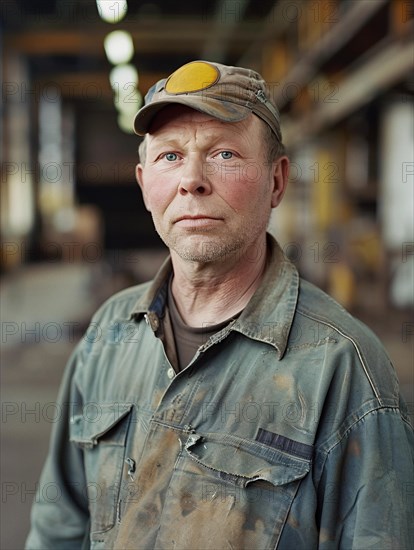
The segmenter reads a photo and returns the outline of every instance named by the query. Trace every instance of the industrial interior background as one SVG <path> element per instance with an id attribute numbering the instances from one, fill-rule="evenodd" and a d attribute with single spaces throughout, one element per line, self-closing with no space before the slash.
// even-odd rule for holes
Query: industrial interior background
<path id="1" fill-rule="evenodd" d="M 273 216 L 270 227 L 288 256 L 297 264 L 303 276 L 328 291 L 379 335 L 395 364 L 404 397 L 413 410 L 413 279 L 414 265 L 413 208 L 414 148 L 413 4 L 412 0 L 185 0 L 178 1 L 3 0 L 0 9 L 0 31 L 2 103 L 1 142 L 1 390 L 2 394 L 1 441 L 1 549 L 22 549 L 28 528 L 30 506 L 47 448 L 50 429 L 60 414 L 54 403 L 64 364 L 96 307 L 115 291 L 150 278 L 167 253 L 154 231 L 134 177 L 139 140 L 131 131 L 132 118 L 150 85 L 187 61 L 204 59 L 256 68 L 269 81 L 272 94 L 281 111 L 284 137 L 293 164 L 287 196 Z"/>

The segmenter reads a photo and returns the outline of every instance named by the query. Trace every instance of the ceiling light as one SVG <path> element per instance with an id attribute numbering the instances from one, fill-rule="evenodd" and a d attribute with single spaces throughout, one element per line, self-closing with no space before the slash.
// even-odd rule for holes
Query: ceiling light
<path id="1" fill-rule="evenodd" d="M 134 53 L 134 48 L 131 35 L 127 32 L 120 30 L 109 33 L 104 40 L 104 47 L 108 60 L 115 65 L 122 63 L 128 63 L 131 59 Z"/>
<path id="2" fill-rule="evenodd" d="M 126 0 L 96 0 L 99 15 L 105 22 L 112 23 L 116 23 L 120 21 L 124 18 L 126 14 L 128 9 Z"/>
<path id="3" fill-rule="evenodd" d="M 129 115 L 130 117 L 134 116 L 139 109 L 142 105 L 143 101 L 142 95 L 138 89 L 134 89 L 133 90 L 131 86 L 126 92 L 120 92 L 119 94 L 115 94 L 114 102 L 116 107 L 118 111 Z"/>
<path id="4" fill-rule="evenodd" d="M 133 119 L 129 114 L 121 112 L 120 114 L 119 112 L 117 119 L 119 127 L 125 132 L 128 133 L 132 134 L 134 133 L 133 124 Z"/>
<path id="5" fill-rule="evenodd" d="M 110 72 L 109 78 L 112 89 L 114 90 L 116 94 L 122 93 L 124 91 L 132 90 L 132 86 L 136 87 L 138 83 L 138 73 L 135 67 L 130 64 L 122 64 L 114 67 Z"/>

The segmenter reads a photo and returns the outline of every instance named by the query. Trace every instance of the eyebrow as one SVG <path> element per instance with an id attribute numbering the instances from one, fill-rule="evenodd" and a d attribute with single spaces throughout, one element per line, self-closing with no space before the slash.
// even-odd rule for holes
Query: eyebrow
<path id="1" fill-rule="evenodd" d="M 155 145 L 170 146 L 175 146 L 179 145 L 179 141 L 175 138 L 163 138 L 161 136 L 157 137 L 153 137 L 152 143 L 155 143 Z"/>

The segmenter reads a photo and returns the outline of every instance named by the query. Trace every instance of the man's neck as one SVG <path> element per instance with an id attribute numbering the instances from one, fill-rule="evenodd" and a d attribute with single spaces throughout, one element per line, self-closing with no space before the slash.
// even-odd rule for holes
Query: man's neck
<path id="1" fill-rule="evenodd" d="M 257 246 L 240 254 L 235 253 L 231 262 L 227 257 L 226 261 L 205 264 L 183 260 L 172 251 L 172 259 L 174 274 L 172 285 L 172 291 L 174 300 L 182 318 L 187 325 L 194 327 L 200 327 L 219 323 L 240 312 L 247 304 L 260 284 L 266 263 L 266 236 L 260 246 Z"/>

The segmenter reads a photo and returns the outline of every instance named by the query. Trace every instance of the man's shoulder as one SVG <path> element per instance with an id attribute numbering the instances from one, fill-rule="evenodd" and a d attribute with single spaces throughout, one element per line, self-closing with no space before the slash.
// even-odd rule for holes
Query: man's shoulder
<path id="1" fill-rule="evenodd" d="M 352 366 L 353 376 L 358 376 L 358 373 L 366 379 L 377 399 L 381 400 L 388 397 L 394 402 L 398 394 L 398 382 L 394 369 L 382 343 L 370 328 L 351 314 L 330 296 L 322 290 L 306 280 L 301 279 L 295 322 L 297 326 L 295 330 L 314 334 L 316 344 L 331 343 L 331 355 L 337 368 L 339 364 Z"/>
<path id="2" fill-rule="evenodd" d="M 363 347 L 368 344 L 377 348 L 381 353 L 385 354 L 385 351 L 379 339 L 370 328 L 361 321 L 355 317 L 333 298 L 321 289 L 304 279 L 300 279 L 300 287 L 297 308 L 297 312 L 302 319 L 302 324 L 306 319 L 311 323 L 315 323 L 327 327 L 330 333 L 334 333 L 358 344 Z"/>
<path id="3" fill-rule="evenodd" d="M 125 318 L 130 317 L 134 310 L 134 307 L 141 298 L 143 297 L 150 287 L 153 281 L 147 281 L 147 282 L 132 286 L 122 290 L 109 297 L 99 308 L 93 316 L 93 320 L 113 318 L 115 316 Z"/>
<path id="4" fill-rule="evenodd" d="M 359 340 L 364 338 L 373 339 L 380 345 L 380 342 L 373 332 L 363 323 L 349 312 L 331 296 L 318 287 L 306 280 L 301 278 L 297 307 L 297 313 L 313 322 L 319 323 L 328 327 L 345 336 L 354 337 Z"/>

